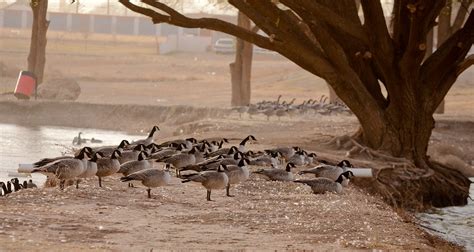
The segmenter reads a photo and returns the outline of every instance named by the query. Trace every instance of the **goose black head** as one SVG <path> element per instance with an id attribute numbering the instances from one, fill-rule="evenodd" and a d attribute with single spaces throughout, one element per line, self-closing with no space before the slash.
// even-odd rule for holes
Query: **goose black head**
<path id="1" fill-rule="evenodd" d="M 138 161 L 140 161 L 144 160 L 148 157 L 148 153 L 144 151 L 141 151 L 138 156 Z"/>
<path id="2" fill-rule="evenodd" d="M 176 146 L 176 150 L 181 151 L 185 149 L 186 149 L 186 145 L 182 143 L 180 144 L 178 144 L 177 148 Z"/>
<path id="3" fill-rule="evenodd" d="M 192 147 L 190 151 L 189 150 L 188 154 L 192 154 L 196 153 L 197 150 L 196 147 Z"/>
<path id="4" fill-rule="evenodd" d="M 155 148 L 157 148 L 155 143 L 152 143 L 146 146 L 145 147 L 146 150 L 153 151 L 157 149 Z"/>
<path id="5" fill-rule="evenodd" d="M 186 141 L 188 141 L 194 144 L 198 143 L 196 142 L 198 141 L 194 138 L 187 138 Z"/>
<path id="6" fill-rule="evenodd" d="M 169 172 L 171 169 L 171 164 L 167 163 L 166 163 L 164 168 L 164 172 L 165 171 Z"/>
<path id="7" fill-rule="evenodd" d="M 227 138 L 223 138 L 222 141 L 226 143 L 229 143 L 229 140 Z"/>
<path id="8" fill-rule="evenodd" d="M 89 155 L 92 155 L 93 151 L 91 147 L 82 147 L 84 148 L 80 149 Z"/>
<path id="9" fill-rule="evenodd" d="M 96 152 L 89 161 L 94 162 L 95 162 L 99 159 L 103 158 L 104 156 L 102 152 Z"/>
<path id="10" fill-rule="evenodd" d="M 293 150 L 297 151 L 301 150 L 300 147 L 296 146 L 292 147 L 293 149 Z"/>
<path id="11" fill-rule="evenodd" d="M 235 160 L 239 160 L 239 159 L 243 158 L 243 156 L 241 152 L 236 152 L 235 154 L 234 152 L 233 159 Z"/>
<path id="12" fill-rule="evenodd" d="M 271 157 L 275 158 L 279 158 L 282 157 L 282 156 L 281 152 L 278 151 L 270 153 Z"/>
<path id="13" fill-rule="evenodd" d="M 230 155 L 234 154 L 234 153 L 238 152 L 238 148 L 236 146 L 232 146 L 232 148 L 231 146 L 227 154 Z"/>
<path id="14" fill-rule="evenodd" d="M 337 164 L 337 166 L 342 167 L 353 167 L 353 165 L 347 160 L 343 160 Z"/>
<path id="15" fill-rule="evenodd" d="M 135 151 L 144 151 L 146 149 L 144 144 L 139 144 L 132 149 Z"/>
<path id="16" fill-rule="evenodd" d="M 6 185 L 7 189 L 7 190 L 10 194 L 12 191 L 12 185 L 10 181 L 7 181 Z"/>
<path id="17" fill-rule="evenodd" d="M 318 157 L 317 156 L 317 154 L 315 153 L 311 153 L 307 156 L 314 158 Z"/>
<path id="18" fill-rule="evenodd" d="M 243 158 L 239 161 L 238 166 L 240 167 L 247 166 L 250 162 L 250 160 L 245 158 Z"/>
<path id="19" fill-rule="evenodd" d="M 295 164 L 290 162 L 290 163 L 287 164 L 286 169 L 287 172 L 290 172 L 291 168 L 295 168 L 296 167 Z"/>
<path id="20" fill-rule="evenodd" d="M 120 151 L 118 150 L 114 150 L 111 156 L 111 159 L 117 159 L 117 158 L 122 156 Z"/>
<path id="21" fill-rule="evenodd" d="M 29 183 L 25 180 L 22 185 L 23 188 L 26 189 L 28 184 Z"/>
<path id="22" fill-rule="evenodd" d="M 119 145 L 118 148 L 124 148 L 126 146 L 130 145 L 129 141 L 127 140 L 122 140 Z"/>
<path id="23" fill-rule="evenodd" d="M 342 183 L 344 179 L 349 179 L 355 176 L 354 175 L 352 172 L 353 171 L 347 171 L 345 172 L 340 174 L 338 178 L 335 182 L 340 183 Z"/>
<path id="24" fill-rule="evenodd" d="M 228 170 L 226 165 L 222 164 L 220 165 L 219 166 L 219 167 L 217 171 L 219 172 L 223 172 L 227 170 Z"/>

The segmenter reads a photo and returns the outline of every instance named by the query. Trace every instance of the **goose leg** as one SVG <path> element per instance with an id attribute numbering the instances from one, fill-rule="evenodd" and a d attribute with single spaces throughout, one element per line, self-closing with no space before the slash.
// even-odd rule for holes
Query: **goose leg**
<path id="1" fill-rule="evenodd" d="M 99 181 L 99 187 L 102 187 L 101 181 L 101 177 L 98 177 Z"/>
<path id="2" fill-rule="evenodd" d="M 226 196 L 230 197 L 234 197 L 234 195 L 230 195 L 230 184 L 227 184 L 226 189 Z"/>
<path id="3" fill-rule="evenodd" d="M 211 190 L 207 190 L 207 201 L 212 201 L 210 197 L 211 195 Z"/>
<path id="4" fill-rule="evenodd" d="M 79 189 L 79 180 L 76 180 L 76 189 Z"/>
<path id="5" fill-rule="evenodd" d="M 151 198 L 151 189 L 149 188 L 147 189 L 148 197 L 149 198 Z"/>

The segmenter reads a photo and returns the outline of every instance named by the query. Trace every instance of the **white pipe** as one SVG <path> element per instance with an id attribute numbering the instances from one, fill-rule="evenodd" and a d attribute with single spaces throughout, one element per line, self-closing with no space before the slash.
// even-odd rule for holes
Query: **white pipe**
<path id="1" fill-rule="evenodd" d="M 352 171 L 355 177 L 372 177 L 373 175 L 372 169 L 370 168 L 363 168 L 356 167 L 352 168 L 347 169 L 351 171 Z"/>
<path id="2" fill-rule="evenodd" d="M 16 170 L 20 173 L 31 173 L 35 168 L 33 164 L 19 164 L 18 170 Z"/>

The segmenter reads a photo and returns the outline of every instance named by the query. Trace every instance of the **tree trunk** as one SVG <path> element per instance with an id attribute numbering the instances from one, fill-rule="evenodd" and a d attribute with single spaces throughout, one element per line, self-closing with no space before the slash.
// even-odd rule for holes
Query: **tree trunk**
<path id="1" fill-rule="evenodd" d="M 31 39 L 30 50 L 28 58 L 28 71 L 33 72 L 37 79 L 37 85 L 41 84 L 43 80 L 44 71 L 45 65 L 45 54 L 47 41 L 46 36 L 49 22 L 46 18 L 48 5 L 48 0 L 39 0 L 31 2 L 31 6 L 33 14 L 32 34 Z"/>
<path id="2" fill-rule="evenodd" d="M 231 63 L 230 66 L 232 89 L 232 93 L 231 106 L 245 106 L 250 104 L 251 92 L 251 85 L 250 81 L 251 77 L 251 71 L 253 51 L 253 44 L 246 42 L 241 39 L 237 39 L 236 48 L 236 53 L 235 62 Z M 250 19 L 240 12 L 239 11 L 238 18 L 238 24 L 239 26 L 249 30 L 251 29 L 251 24 Z"/>

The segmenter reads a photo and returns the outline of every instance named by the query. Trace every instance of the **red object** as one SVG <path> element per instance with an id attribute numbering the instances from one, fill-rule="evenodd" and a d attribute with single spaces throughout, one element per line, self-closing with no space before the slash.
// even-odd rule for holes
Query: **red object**
<path id="1" fill-rule="evenodd" d="M 31 72 L 27 71 L 21 71 L 18 78 L 14 93 L 15 97 L 19 99 L 29 99 L 31 95 L 35 92 L 36 95 L 36 79 L 35 75 Z"/>

